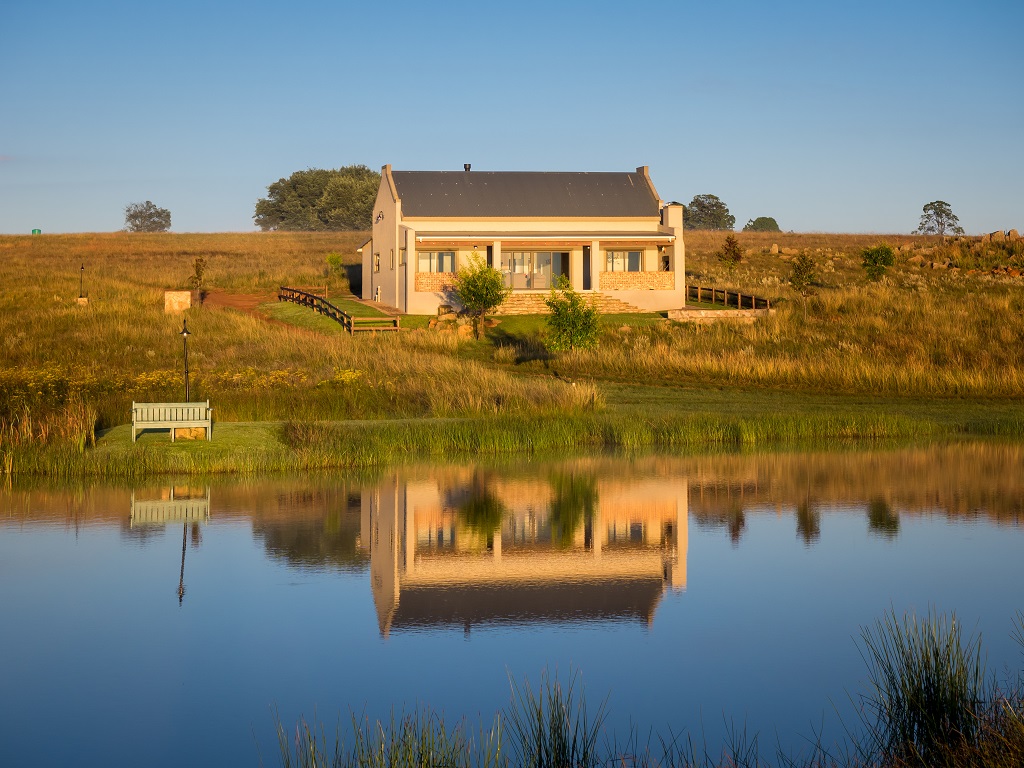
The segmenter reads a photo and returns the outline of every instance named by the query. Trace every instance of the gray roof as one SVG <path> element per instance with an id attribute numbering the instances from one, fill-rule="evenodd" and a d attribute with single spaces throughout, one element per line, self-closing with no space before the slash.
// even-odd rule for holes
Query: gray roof
<path id="1" fill-rule="evenodd" d="M 405 216 L 417 217 L 659 217 L 659 202 L 643 174 L 638 172 L 506 172 L 466 171 L 391 171 Z"/>

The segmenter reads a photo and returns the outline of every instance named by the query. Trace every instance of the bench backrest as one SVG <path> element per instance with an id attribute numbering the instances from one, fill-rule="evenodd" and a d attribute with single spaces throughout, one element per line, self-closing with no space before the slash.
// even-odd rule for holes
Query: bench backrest
<path id="1" fill-rule="evenodd" d="M 138 421 L 202 421 L 210 418 L 210 408 L 209 401 L 203 402 L 179 403 L 141 403 L 133 402 L 133 420 Z"/>

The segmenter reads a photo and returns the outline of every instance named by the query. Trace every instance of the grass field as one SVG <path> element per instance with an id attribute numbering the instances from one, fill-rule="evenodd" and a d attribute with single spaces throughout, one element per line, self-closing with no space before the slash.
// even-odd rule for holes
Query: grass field
<path id="1" fill-rule="evenodd" d="M 327 254 L 337 253 L 352 266 L 360 233 L 164 235 L 124 234 L 0 237 L 0 344 L 0 472 L 50 473 L 169 471 L 181 465 L 200 471 L 241 471 L 337 463 L 326 451 L 314 456 L 283 436 L 284 422 L 312 430 L 317 424 L 355 420 L 380 421 L 363 461 L 375 462 L 407 452 L 512 451 L 562 442 L 574 446 L 740 444 L 878 437 L 909 439 L 966 434 L 1020 436 L 1024 431 L 1024 289 L 1021 279 L 985 272 L 923 269 L 910 263 L 906 251 L 885 281 L 870 284 L 860 268 L 860 249 L 887 239 L 880 236 L 737 234 L 748 255 L 734 271 L 722 267 L 715 255 L 724 233 L 688 233 L 688 279 L 772 298 L 778 310 L 752 325 L 673 323 L 656 314 L 605 316 L 596 350 L 556 355 L 547 350 L 543 317 L 505 317 L 482 342 L 427 330 L 428 317 L 402 317 L 403 333 L 347 335 L 336 323 L 294 304 L 271 302 L 250 313 L 208 306 L 188 310 L 192 397 L 213 399 L 219 428 L 213 445 L 170 448 L 144 439 L 145 462 L 117 456 L 115 427 L 130 421 L 130 402 L 182 399 L 181 317 L 164 315 L 162 290 L 187 285 L 196 257 L 207 260 L 206 287 L 228 293 L 272 295 L 279 285 L 331 285 L 331 300 L 361 315 L 376 311 L 343 296 L 346 279 L 328 268 Z M 887 238 L 893 245 L 911 245 L 935 258 L 1015 265 L 1019 243 L 987 251 L 968 244 L 905 236 Z M 772 244 L 811 253 L 819 275 L 805 308 L 787 284 L 790 262 L 768 252 Z M 230 460 L 217 445 L 231 422 L 279 422 L 274 439 L 254 427 Z M 335 424 L 318 437 L 341 452 L 348 433 Z M 429 441 L 431 419 L 452 419 L 443 439 Z M 76 303 L 82 264 L 88 306 Z M 409 440 L 391 433 L 387 423 L 404 423 Z M 489 449 L 470 435 L 488 433 Z"/>

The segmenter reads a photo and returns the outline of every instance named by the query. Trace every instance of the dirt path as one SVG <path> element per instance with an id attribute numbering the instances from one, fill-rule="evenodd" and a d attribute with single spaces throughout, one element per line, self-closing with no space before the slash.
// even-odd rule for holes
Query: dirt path
<path id="1" fill-rule="evenodd" d="M 258 309 L 259 305 L 275 301 L 277 297 L 276 293 L 244 294 L 235 294 L 217 290 L 211 290 L 205 298 L 204 305 L 220 308 L 230 308 L 254 315 L 263 319 L 270 320 L 269 316 Z"/>

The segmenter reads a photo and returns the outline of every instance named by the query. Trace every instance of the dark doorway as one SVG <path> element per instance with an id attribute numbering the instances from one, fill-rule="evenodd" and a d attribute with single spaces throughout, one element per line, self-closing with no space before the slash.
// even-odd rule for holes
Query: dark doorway
<path id="1" fill-rule="evenodd" d="M 591 290 L 591 246 L 583 246 L 583 290 Z"/>

